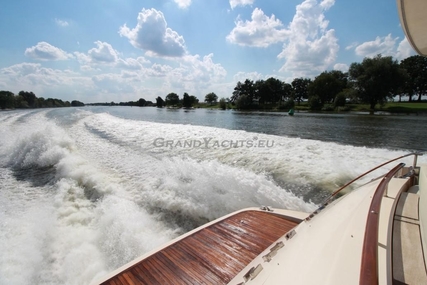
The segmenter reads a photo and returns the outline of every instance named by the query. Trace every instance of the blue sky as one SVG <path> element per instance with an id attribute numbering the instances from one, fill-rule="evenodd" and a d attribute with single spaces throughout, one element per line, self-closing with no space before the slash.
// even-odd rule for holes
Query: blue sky
<path id="1" fill-rule="evenodd" d="M 185 92 L 197 96 L 202 102 L 207 93 L 214 92 L 220 97 L 230 97 L 237 82 L 248 78 L 254 80 L 274 77 L 289 83 L 296 77 L 313 78 L 323 71 L 335 69 L 347 71 L 350 64 L 378 54 L 389 55 L 399 60 L 415 54 L 406 39 L 400 25 L 395 0 L 358 1 L 336 0 L 294 0 L 278 1 L 262 0 L 115 0 L 69 1 L 44 0 L 16 0 L 3 2 L 0 11 L 1 40 L 0 45 L 0 89 L 17 93 L 21 90 L 32 91 L 39 97 L 89 102 L 132 101 L 142 98 L 154 101 L 157 96 L 165 97 L 171 91 L 181 96 Z"/>

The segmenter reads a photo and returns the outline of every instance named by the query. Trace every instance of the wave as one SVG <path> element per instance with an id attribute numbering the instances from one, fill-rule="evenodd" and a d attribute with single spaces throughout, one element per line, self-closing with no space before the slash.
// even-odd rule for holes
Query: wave
<path id="1" fill-rule="evenodd" d="M 0 284 L 85 284 L 184 232 L 209 221 L 244 207 L 265 205 L 311 212 L 318 202 L 349 179 L 403 152 L 384 149 L 371 149 L 318 141 L 284 137 L 210 127 L 149 122 L 119 118 L 106 113 L 93 113 L 84 109 L 0 113 L 0 178 L 2 182 L 0 220 L 2 230 L 0 236 Z"/>

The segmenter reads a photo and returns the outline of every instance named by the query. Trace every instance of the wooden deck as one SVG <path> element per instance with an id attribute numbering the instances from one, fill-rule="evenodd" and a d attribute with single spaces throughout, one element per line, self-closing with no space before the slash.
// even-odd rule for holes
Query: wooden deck
<path id="1" fill-rule="evenodd" d="M 244 211 L 236 214 L 200 230 L 184 238 L 157 252 L 102 283 L 114 285 L 131 284 L 225 284 L 231 280 L 258 255 L 283 235 L 296 226 L 298 222 L 272 213 L 255 211 Z"/>

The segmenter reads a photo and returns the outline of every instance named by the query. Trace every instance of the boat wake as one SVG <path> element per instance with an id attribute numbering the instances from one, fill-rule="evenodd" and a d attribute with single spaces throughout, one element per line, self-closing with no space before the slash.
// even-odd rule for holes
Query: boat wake
<path id="1" fill-rule="evenodd" d="M 369 149 L 310 140 L 283 137 L 209 127 L 148 122 L 118 118 L 108 114 L 76 109 L 56 110 L 4 112 L 0 114 L 0 179 L 2 187 L 0 194 L 0 253 L 0 284 L 86 284 L 167 241 L 206 222 L 245 207 L 265 205 L 309 212 L 334 189 L 378 163 L 403 153 L 384 149 Z"/>

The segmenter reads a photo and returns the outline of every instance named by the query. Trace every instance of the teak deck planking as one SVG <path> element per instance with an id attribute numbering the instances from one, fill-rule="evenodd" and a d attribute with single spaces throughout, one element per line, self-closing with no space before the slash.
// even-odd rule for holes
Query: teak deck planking
<path id="1" fill-rule="evenodd" d="M 119 273 L 101 284 L 105 285 L 146 284 L 225 284 L 232 280 L 238 273 L 258 255 L 279 238 L 299 224 L 293 220 L 272 213 L 256 211 L 244 211 L 236 214 L 200 230 L 172 244 Z"/>

